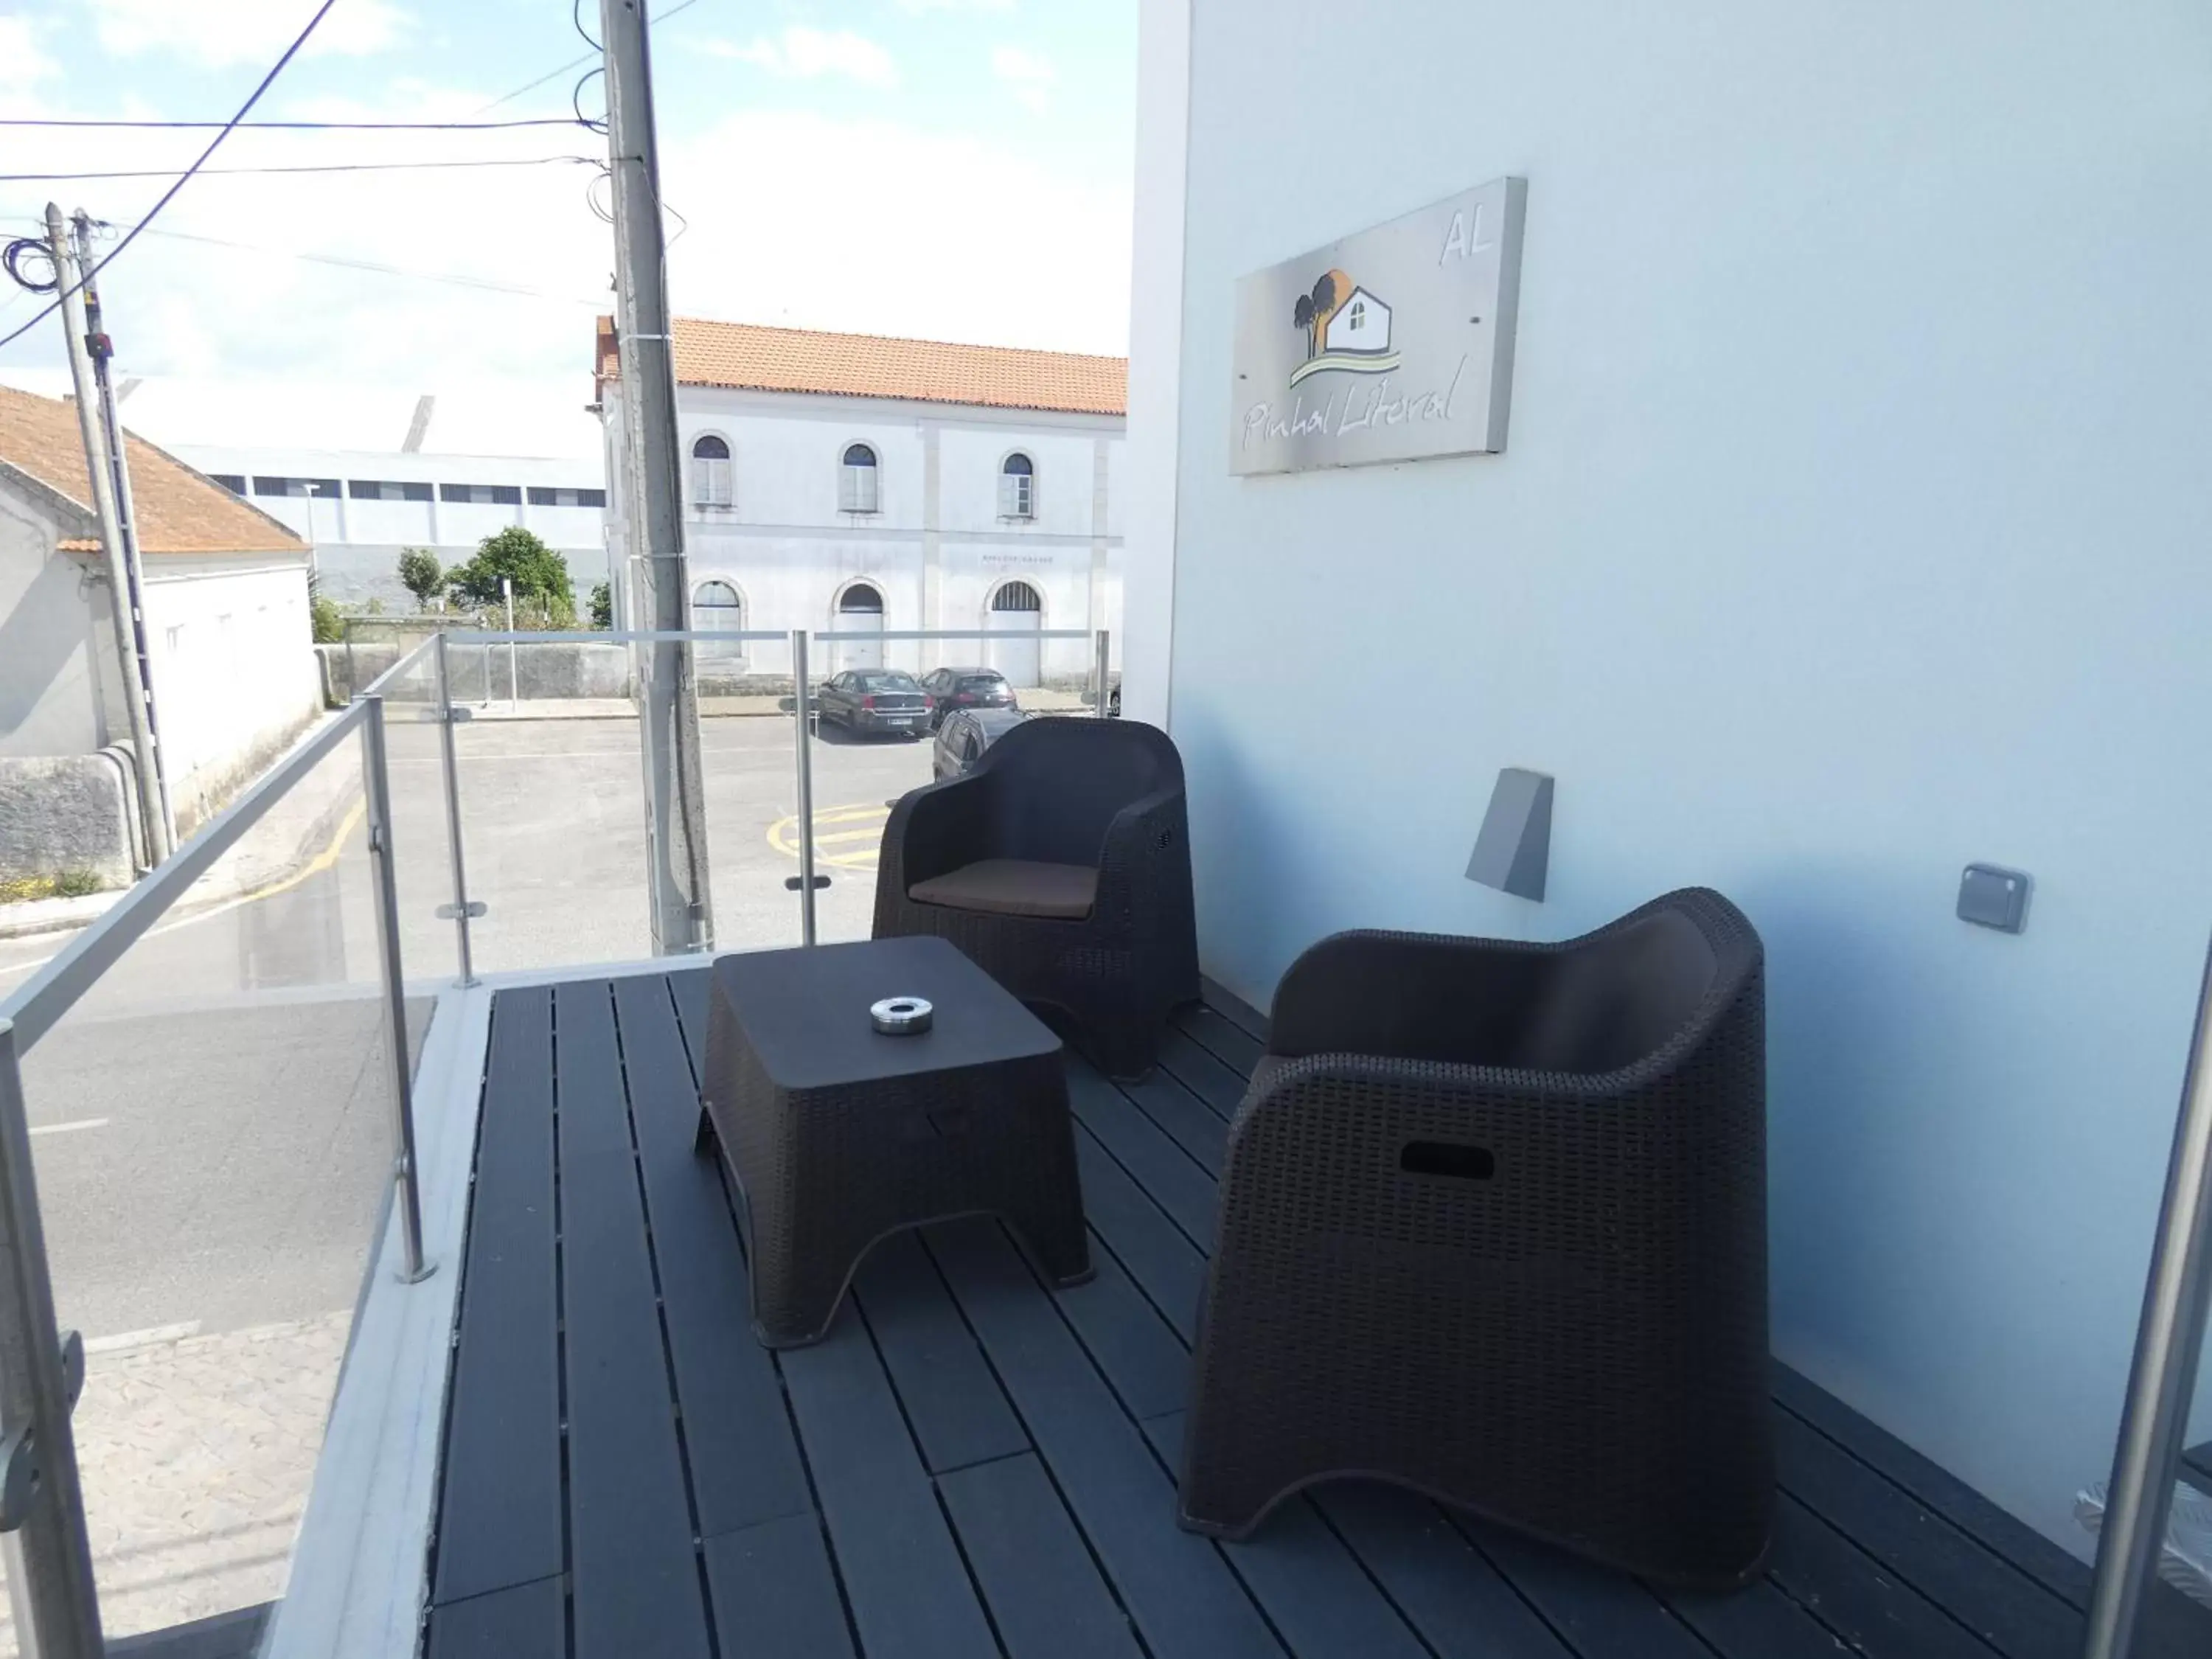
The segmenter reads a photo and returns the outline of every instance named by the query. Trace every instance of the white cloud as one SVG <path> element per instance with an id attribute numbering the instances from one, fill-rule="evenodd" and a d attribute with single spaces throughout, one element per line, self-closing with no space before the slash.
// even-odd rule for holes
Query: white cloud
<path id="1" fill-rule="evenodd" d="M 13 90 L 27 88 L 33 82 L 58 74 L 58 65 L 41 50 L 31 20 L 22 16 L 0 15 L 0 86 Z"/>
<path id="2" fill-rule="evenodd" d="M 1014 0 L 897 0 L 900 9 L 910 14 L 921 15 L 934 12 L 1005 12 L 1012 9 Z"/>
<path id="3" fill-rule="evenodd" d="M 396 445 L 416 393 L 440 393 L 439 447 L 511 453 L 595 453 L 595 426 L 588 416 L 593 313 L 611 307 L 611 233 L 586 210 L 585 167 L 199 179 L 155 228 L 260 246 L 261 252 L 149 234 L 126 252 L 101 282 L 118 373 L 256 388 L 250 396 L 181 398 L 166 417 L 150 384 L 133 419 L 175 442 L 295 431 L 306 443 Z M 1073 178 L 1014 143 L 945 135 L 888 121 L 844 121 L 807 112 L 759 110 L 734 114 L 691 138 L 663 137 L 664 193 L 691 227 L 671 247 L 671 295 L 684 315 L 1101 353 L 1126 350 L 1131 191 L 1126 180 Z M 9 155 L 21 171 L 148 165 L 147 134 L 21 131 Z M 296 112 L 318 118 L 429 118 L 478 106 L 498 88 L 385 86 L 372 97 L 314 100 Z M 281 165 L 357 159 L 350 135 L 258 131 L 234 136 L 224 155 L 235 164 Z M 0 354 L 0 375 L 15 380 L 62 367 L 59 325 L 46 321 Z M 538 290 L 521 295 L 301 260 L 276 250 L 326 255 Z M 472 382 L 504 386 L 504 415 L 465 432 L 447 395 Z M 29 227 L 52 185 L 0 185 L 0 236 Z M 101 188 L 86 204 L 125 221 L 160 194 L 161 179 Z M 407 161 L 451 155 L 449 135 L 391 133 L 378 154 Z M 526 155 L 568 148 L 531 131 L 482 136 L 481 154 Z M 32 298 L 0 294 L 0 334 L 33 314 Z M 338 385 L 391 390 L 380 401 L 329 391 Z M 204 135 L 176 134 L 179 166 Z"/>
<path id="4" fill-rule="evenodd" d="M 1047 109 L 1057 76 L 1052 63 L 1042 55 L 1019 47 L 1002 46 L 992 52 L 991 64 L 994 76 L 1006 83 L 1017 99 L 1035 112 L 1042 113 Z"/>
<path id="5" fill-rule="evenodd" d="M 101 46 L 123 56 L 163 51 L 210 69 L 240 63 L 273 63 L 314 14 L 314 0 L 222 0 L 220 18 L 210 18 L 208 7 L 181 3 L 179 0 L 89 0 Z M 387 0 L 343 0 L 324 19 L 303 51 L 303 55 L 366 55 L 386 50 L 404 37 L 411 19 Z"/>
<path id="6" fill-rule="evenodd" d="M 1127 350 L 1131 191 L 1126 184 L 1100 186 L 1060 176 L 1018 148 L 878 122 L 836 122 L 807 112 L 759 111 L 734 115 L 699 137 L 663 148 L 665 191 L 693 227 L 671 250 L 671 300 L 680 313 L 727 319 L 1111 354 Z M 744 157 L 775 156 L 775 167 L 746 166 Z M 851 180 L 870 181 L 857 198 Z"/>
<path id="7" fill-rule="evenodd" d="M 826 32 L 799 24 L 785 27 L 778 38 L 760 37 L 745 45 L 717 40 L 706 41 L 704 49 L 714 55 L 755 64 L 781 76 L 813 78 L 827 75 L 844 76 L 868 85 L 890 88 L 899 79 L 892 58 L 880 45 L 848 31 Z"/>

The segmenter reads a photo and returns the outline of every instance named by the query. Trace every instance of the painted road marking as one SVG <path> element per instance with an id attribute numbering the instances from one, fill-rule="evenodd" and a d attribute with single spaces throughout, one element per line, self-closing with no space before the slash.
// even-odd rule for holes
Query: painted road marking
<path id="1" fill-rule="evenodd" d="M 68 1133 L 104 1127 L 109 1124 L 110 1119 L 103 1117 L 40 1125 L 29 1126 L 28 1133 L 34 1136 Z"/>
<path id="2" fill-rule="evenodd" d="M 149 1328 L 86 1340 L 83 1346 L 88 1354 L 128 1351 L 166 1342 L 182 1340 L 198 1334 L 201 1329 L 201 1322 L 192 1321 Z"/>
<path id="3" fill-rule="evenodd" d="M 863 803 L 836 805 L 817 810 L 813 815 L 817 864 L 853 870 L 874 871 L 878 866 L 883 828 L 890 813 L 887 806 Z M 768 828 L 767 838 L 771 847 L 796 860 L 800 852 L 798 816 L 794 813 L 778 819 Z"/>

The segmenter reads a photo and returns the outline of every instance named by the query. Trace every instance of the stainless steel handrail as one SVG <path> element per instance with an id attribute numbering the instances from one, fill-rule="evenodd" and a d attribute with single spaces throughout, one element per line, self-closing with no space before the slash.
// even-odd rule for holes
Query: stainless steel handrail
<path id="1" fill-rule="evenodd" d="M 2179 1112 L 2103 1521 L 2084 1647 L 2085 1659 L 2128 1659 L 2160 1565 L 2212 1298 L 2212 953 L 2208 953 Z"/>
<path id="2" fill-rule="evenodd" d="M 1003 643 L 1041 640 L 1060 641 L 1093 639 L 1092 629 L 1010 629 L 1006 630 L 897 630 L 811 631 L 811 637 L 817 642 L 846 642 L 957 641 L 974 641 Z"/>
<path id="3" fill-rule="evenodd" d="M 143 937 L 283 795 L 352 735 L 368 717 L 367 704 L 356 703 L 333 718 L 247 790 L 0 1004 L 0 1018 L 15 1024 L 19 1050 L 27 1051 L 139 938 Z"/>

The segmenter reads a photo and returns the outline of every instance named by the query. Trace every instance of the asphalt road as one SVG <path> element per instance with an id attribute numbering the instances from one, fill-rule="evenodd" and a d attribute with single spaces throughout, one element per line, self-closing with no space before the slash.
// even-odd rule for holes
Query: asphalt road
<path id="1" fill-rule="evenodd" d="M 25 1081 L 60 1317 L 96 1340 L 175 1329 L 205 1334 L 331 1313 L 351 1307 L 386 1183 L 392 1121 L 369 867 L 360 816 L 336 814 L 295 851 L 291 874 L 210 910 L 172 919 L 144 939 L 25 1058 Z M 639 730 L 634 720 L 477 720 L 458 729 L 465 853 L 472 896 L 488 906 L 472 936 L 479 973 L 647 957 Z M 702 738 L 710 878 L 719 947 L 758 948 L 799 942 L 797 835 L 793 723 L 779 717 L 708 720 Z M 864 939 L 870 928 L 877 848 L 890 799 L 929 780 L 929 743 L 850 738 L 833 732 L 813 749 L 820 867 L 832 884 L 817 896 L 823 939 Z M 451 896 L 446 812 L 434 726 L 394 725 L 390 746 L 404 957 L 410 981 L 445 979 L 455 972 L 454 928 L 434 913 Z M 0 943 L 0 993 L 12 989 L 67 939 L 52 935 Z"/>

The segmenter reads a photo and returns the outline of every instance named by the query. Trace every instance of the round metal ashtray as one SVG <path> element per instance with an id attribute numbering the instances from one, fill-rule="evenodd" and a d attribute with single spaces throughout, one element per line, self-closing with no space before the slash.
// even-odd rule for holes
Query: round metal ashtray
<path id="1" fill-rule="evenodd" d="M 932 1003 L 917 996 L 896 996 L 872 1003 L 869 1012 L 872 1027 L 878 1032 L 896 1036 L 915 1035 L 930 1030 L 934 1014 Z"/>

